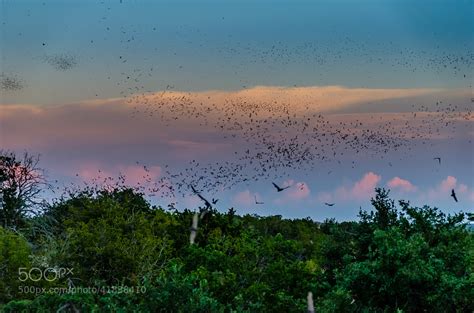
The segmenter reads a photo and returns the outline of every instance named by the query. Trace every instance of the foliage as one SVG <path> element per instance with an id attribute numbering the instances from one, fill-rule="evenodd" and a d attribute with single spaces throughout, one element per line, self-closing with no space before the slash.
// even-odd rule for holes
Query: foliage
<path id="1" fill-rule="evenodd" d="M 2 234 L 3 251 L 3 262 L 9 266 L 1 294 L 3 302 L 14 299 L 2 308 L 6 312 L 49 312 L 53 310 L 96 312 L 305 312 L 307 291 L 313 291 L 317 312 L 396 312 L 440 311 L 467 312 L 473 310 L 474 264 L 473 234 L 466 229 L 463 214 L 447 216 L 434 207 L 417 208 L 404 201 L 395 204 L 386 190 L 378 189 L 373 202 L 374 212 L 360 212 L 360 221 L 342 222 L 328 220 L 321 224 L 308 219 L 287 220 L 279 216 L 260 217 L 251 215 L 239 216 L 232 209 L 225 213 L 212 210 L 200 219 L 195 245 L 189 245 L 189 232 L 194 212 L 187 210 L 181 212 L 152 207 L 133 189 L 120 188 L 113 190 L 85 190 L 50 204 L 46 212 L 27 221 L 30 228 L 41 223 L 43 232 L 24 231 L 34 250 L 29 248 L 24 238 L 4 230 Z M 18 294 L 8 294 L 5 290 L 14 286 L 17 266 L 28 266 L 32 263 L 52 267 L 73 267 L 74 274 L 69 281 L 59 281 L 55 287 L 97 287 L 99 291 L 94 293 L 42 293 L 33 298 Z M 134 292 L 120 292 L 110 286 L 122 286 L 133 288 Z M 13 253 L 12 245 L 24 246 Z"/>
<path id="2" fill-rule="evenodd" d="M 29 268 L 30 264 L 29 256 L 31 252 L 27 241 L 21 236 L 0 226 L 0 303 L 23 296 L 19 292 L 18 287 L 22 284 L 18 277 L 18 270 L 20 267 Z"/>
<path id="3" fill-rule="evenodd" d="M 172 241 L 166 230 L 173 221 L 162 209 L 152 210 L 140 194 L 134 194 L 132 190 L 126 189 L 109 192 L 104 191 L 94 196 L 87 194 L 80 194 L 66 201 L 53 205 L 47 214 L 54 214 L 57 222 L 54 226 L 58 242 L 63 242 L 63 249 L 60 254 L 55 256 L 55 263 L 60 266 L 75 268 L 75 279 L 85 285 L 122 284 L 137 284 L 140 278 L 158 271 L 165 263 L 171 252 Z"/>
<path id="4" fill-rule="evenodd" d="M 331 221 L 321 228 L 329 235 L 322 251 L 329 272 L 324 274 L 330 285 L 326 287 L 320 300 L 322 310 L 351 311 L 369 311 L 392 312 L 399 309 L 405 312 L 416 312 L 425 310 L 431 312 L 463 312 L 472 311 L 474 294 L 473 257 L 473 235 L 466 230 L 462 222 L 464 218 L 463 214 L 447 216 L 434 207 L 412 208 L 408 202 L 400 201 L 401 210 L 396 210 L 394 202 L 388 198 L 388 192 L 378 188 L 376 198 L 372 201 L 376 211 L 371 213 L 361 212 L 361 221 L 357 224 L 353 224 L 349 232 Z"/>

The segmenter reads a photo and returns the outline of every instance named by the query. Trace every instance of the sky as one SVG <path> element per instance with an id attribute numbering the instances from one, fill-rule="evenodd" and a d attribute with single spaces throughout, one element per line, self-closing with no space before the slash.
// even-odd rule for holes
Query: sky
<path id="1" fill-rule="evenodd" d="M 87 183 L 109 184 L 123 174 L 126 183 L 143 189 L 152 203 L 193 209 L 202 204 L 189 188 L 193 184 L 205 197 L 219 199 L 215 207 L 223 212 L 232 206 L 241 214 L 277 214 L 292 218 L 309 217 L 319 220 L 330 218 L 345 220 L 355 219 L 360 208 L 368 210 L 375 187 L 389 188 L 394 199 L 406 199 L 416 205 L 433 204 L 448 213 L 473 210 L 474 201 L 473 92 L 473 6 L 472 1 L 227 1 L 52 1 L 2 0 L 0 7 L 0 148 L 39 154 L 49 179 L 59 186 Z M 278 193 L 272 182 L 290 188 Z M 456 190 L 459 202 L 450 197 L 452 188 Z"/>

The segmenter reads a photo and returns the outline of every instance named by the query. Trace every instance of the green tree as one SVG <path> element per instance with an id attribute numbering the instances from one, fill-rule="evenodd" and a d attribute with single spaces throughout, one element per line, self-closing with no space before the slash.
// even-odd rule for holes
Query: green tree
<path id="1" fill-rule="evenodd" d="M 58 241 L 64 241 L 62 253 L 56 256 L 55 262 L 62 266 L 74 268 L 75 279 L 82 284 L 86 285 L 107 284 L 138 284 L 141 278 L 158 271 L 163 267 L 173 250 L 173 242 L 167 233 L 167 229 L 173 221 L 162 209 L 151 209 L 142 196 L 129 189 L 124 190 L 104 191 L 94 195 L 86 193 L 81 193 L 68 200 L 59 203 L 50 208 L 47 213 L 53 215 L 56 222 L 54 232 Z"/>
<path id="2" fill-rule="evenodd" d="M 360 311 L 393 312 L 399 309 L 405 312 L 419 312 L 423 311 L 436 312 L 468 312 L 474 309 L 472 300 L 474 296 L 473 264 L 472 251 L 473 237 L 464 226 L 464 214 L 447 216 L 435 208 L 426 207 L 421 208 L 411 207 L 408 202 L 400 201 L 400 210 L 397 210 L 393 201 L 389 199 L 387 191 L 378 188 L 376 197 L 372 202 L 376 211 L 371 213 L 361 212 L 361 221 L 349 231 L 345 231 L 343 224 L 327 223 L 323 228 L 329 235 L 322 251 L 328 264 L 329 271 L 320 277 L 328 283 L 319 285 L 319 294 L 324 294 L 319 300 L 321 311 Z"/>
<path id="3" fill-rule="evenodd" d="M 340 222 L 328 220 L 321 224 L 307 219 L 288 220 L 278 216 L 261 217 L 253 215 L 238 216 L 232 209 L 225 214 L 212 209 L 200 220 L 195 245 L 189 245 L 189 233 L 194 211 L 163 210 L 149 205 L 140 193 L 128 188 L 117 188 L 111 191 L 88 189 L 52 204 L 42 216 L 27 219 L 30 229 L 36 223 L 45 223 L 47 231 L 31 237 L 33 250 L 24 250 L 21 255 L 35 264 L 43 262 L 48 266 L 73 267 L 75 286 L 126 285 L 144 287 L 143 293 L 43 294 L 32 299 L 12 301 L 1 309 L 10 312 L 47 312 L 60 309 L 99 312 L 299 312 L 305 311 L 307 291 L 313 292 L 318 312 L 473 312 L 474 284 L 474 235 L 466 229 L 464 214 L 446 215 L 435 208 L 427 207 L 418 208 L 405 201 L 394 202 L 386 190 L 378 189 L 372 202 L 373 212 L 360 211 L 360 221 Z M 11 249 L 6 249 L 6 264 L 13 260 Z M 8 245 L 17 245 L 8 235 Z M 16 239 L 24 245 L 26 241 L 20 236 Z M 7 282 L 16 278 L 4 276 Z"/>
<path id="4" fill-rule="evenodd" d="M 30 248 L 26 240 L 21 236 L 10 230 L 0 227 L 0 304 L 1 304 L 13 299 L 23 298 L 25 295 L 21 293 L 18 287 L 24 284 L 19 278 L 19 269 L 21 268 L 30 269 L 30 263 L 29 257 L 30 253 Z"/>

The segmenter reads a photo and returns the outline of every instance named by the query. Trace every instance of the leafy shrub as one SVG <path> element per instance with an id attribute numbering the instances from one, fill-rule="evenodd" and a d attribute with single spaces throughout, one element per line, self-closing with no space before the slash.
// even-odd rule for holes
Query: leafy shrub
<path id="1" fill-rule="evenodd" d="M 0 304 L 8 301 L 12 299 L 16 299 L 25 297 L 25 295 L 21 294 L 18 287 L 25 284 L 19 280 L 19 268 L 30 268 L 30 261 L 29 256 L 31 251 L 27 242 L 23 237 L 16 233 L 0 226 Z"/>

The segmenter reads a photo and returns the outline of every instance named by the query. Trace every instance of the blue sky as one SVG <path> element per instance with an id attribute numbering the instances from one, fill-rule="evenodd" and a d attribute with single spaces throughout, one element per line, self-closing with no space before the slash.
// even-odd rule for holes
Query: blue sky
<path id="1" fill-rule="evenodd" d="M 470 80 L 447 70 L 439 71 L 433 66 L 422 69 L 431 57 L 461 56 L 472 59 L 472 3 L 468 1 L 417 1 L 227 1 L 70 1 L 2 1 L 2 72 L 18 73 L 29 87 L 23 95 L 5 96 L 7 102 L 38 102 L 44 104 L 72 99 L 81 100 L 84 95 L 94 96 L 97 92 L 107 97 L 113 97 L 121 91 L 115 84 L 120 73 L 135 68 L 155 67 L 154 76 L 142 81 L 149 89 L 160 89 L 171 83 L 181 90 L 238 89 L 245 85 L 339 85 L 361 87 L 469 87 Z M 70 53 L 77 58 L 78 66 L 68 73 L 58 73 L 39 60 L 44 56 L 58 53 Z M 259 55 L 273 48 L 287 55 L 266 58 L 265 63 L 257 62 Z M 315 54 L 327 60 L 322 66 L 314 59 Z M 45 92 L 54 88 L 55 97 Z M 401 60 L 408 61 L 406 65 L 396 64 Z"/>
<path id="2" fill-rule="evenodd" d="M 166 126 L 158 113 L 150 116 L 144 95 L 186 95 L 196 100 L 205 92 L 220 91 L 225 95 L 212 96 L 215 122 L 225 117 L 225 100 L 242 95 L 250 101 L 268 101 L 275 93 L 273 87 L 289 88 L 281 96 L 297 108 L 309 97 L 325 109 L 312 107 L 296 119 L 311 111 L 323 114 L 332 122 L 340 118 L 346 123 L 354 122 L 363 113 L 385 114 L 386 124 L 369 126 L 371 117 L 363 123 L 369 129 L 384 129 L 388 134 L 393 128 L 406 127 L 408 131 L 423 132 L 423 123 L 429 123 L 431 128 L 441 128 L 440 135 L 421 140 L 411 139 L 409 147 L 386 154 L 347 154 L 331 161 L 315 163 L 317 170 L 295 170 L 280 178 L 280 183 L 293 184 L 294 194 L 274 195 L 269 179 L 255 183 L 242 183 L 225 192 L 209 193 L 220 198 L 223 207 L 240 206 L 243 212 L 297 216 L 353 218 L 360 205 L 368 207 L 368 197 L 354 195 L 363 184 L 387 187 L 390 181 L 396 195 L 413 199 L 421 204 L 425 202 L 449 206 L 451 211 L 472 208 L 474 196 L 471 98 L 472 94 L 473 38 L 472 1 L 137 1 L 17 1 L 3 0 L 0 7 L 0 76 L 19 80 L 21 87 L 14 90 L 1 89 L 0 102 L 0 138 L 4 148 L 43 154 L 41 158 L 51 177 L 64 182 L 75 181 L 77 172 L 86 180 L 99 168 L 111 174 L 127 170 L 131 176 L 137 174 L 136 162 L 150 166 L 162 175 L 166 164 L 178 171 L 184 169 L 192 156 L 204 162 L 231 160 L 233 153 L 255 148 L 256 142 L 225 138 L 217 128 L 200 127 L 188 116 L 182 116 L 174 126 Z M 434 195 L 449 187 L 460 189 L 463 201 L 454 205 L 450 198 L 439 198 Z M 436 101 L 445 101 L 441 105 L 444 115 L 416 119 L 414 112 L 426 110 L 436 113 Z M 247 201 L 257 195 L 267 200 L 265 206 L 257 207 Z M 59 70 L 54 60 L 74 60 L 68 69 Z M 335 97 L 326 97 L 326 86 L 342 86 Z M 339 203 L 336 211 L 330 211 L 322 204 L 324 199 Z M 443 167 L 433 168 L 432 157 L 443 155 Z M 180 200 L 183 206 L 196 205 L 193 199 Z M 309 187 L 298 192 L 297 184 L 303 182 Z M 198 143 L 207 142 L 207 151 L 201 151 Z M 131 112 L 138 106 L 138 114 L 123 114 L 127 109 Z M 405 126 L 407 111 L 412 129 Z M 159 139 L 148 135 L 159 132 Z M 395 118 L 388 113 L 401 113 Z M 308 142 L 315 152 L 314 142 Z M 349 143 L 340 143 L 342 149 Z"/>

